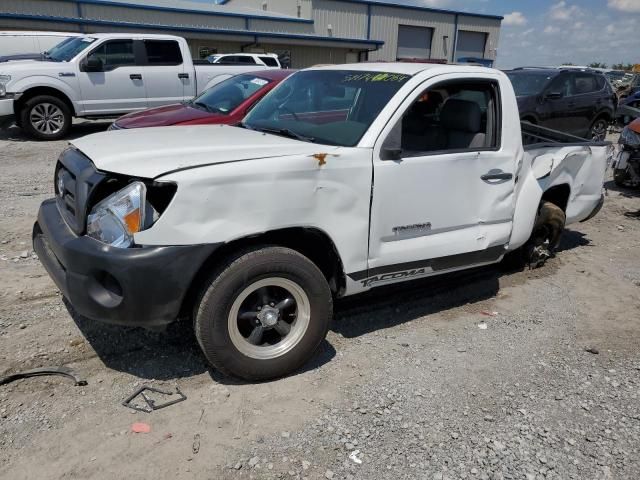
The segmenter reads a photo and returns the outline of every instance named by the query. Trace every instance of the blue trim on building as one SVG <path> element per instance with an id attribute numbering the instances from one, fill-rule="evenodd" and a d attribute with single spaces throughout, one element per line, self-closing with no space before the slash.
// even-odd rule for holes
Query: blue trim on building
<path id="1" fill-rule="evenodd" d="M 287 22 L 313 24 L 314 20 L 289 17 L 270 16 L 260 15 L 246 14 L 234 12 L 218 12 L 202 10 L 183 9 L 183 8 L 136 4 L 123 2 L 114 2 L 107 0 L 64 0 L 80 4 L 96 5 L 127 8 L 151 11 L 155 11 L 213 16 L 232 17 L 263 20 L 269 20 L 279 22 Z"/>
<path id="2" fill-rule="evenodd" d="M 373 6 L 390 7 L 409 10 L 430 12 L 473 17 L 484 18 L 499 20 L 504 20 L 503 16 L 485 14 L 466 12 L 452 10 L 418 6 L 414 5 L 406 5 L 385 1 L 359 0 L 336 0 L 338 1 L 348 3 L 364 4 Z"/>
<path id="3" fill-rule="evenodd" d="M 20 14 L 6 13 L 0 13 L 0 18 L 58 22 L 80 25 L 94 25 L 133 28 L 152 30 L 163 30 L 175 32 L 185 32 L 245 36 L 257 38 L 274 38 L 293 39 L 317 41 L 332 43 L 346 43 L 368 45 L 374 45 L 378 48 L 384 45 L 385 41 L 375 40 L 354 39 L 339 37 L 328 37 L 313 35 L 279 33 L 254 31 L 234 30 L 203 28 L 174 26 L 158 24 L 144 24 L 128 22 L 121 22 L 80 18 L 59 17 L 53 16 Z"/>

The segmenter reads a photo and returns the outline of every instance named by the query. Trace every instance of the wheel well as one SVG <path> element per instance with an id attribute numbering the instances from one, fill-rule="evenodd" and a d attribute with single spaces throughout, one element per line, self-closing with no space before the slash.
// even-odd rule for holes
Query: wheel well
<path id="1" fill-rule="evenodd" d="M 535 125 L 537 122 L 535 118 L 530 116 L 525 116 L 527 117 L 522 118 L 522 121 L 528 122 Z"/>
<path id="2" fill-rule="evenodd" d="M 608 112 L 600 112 L 602 113 L 598 114 L 593 123 L 601 119 L 604 119 L 608 121 L 611 121 L 612 117 Z"/>
<path id="3" fill-rule="evenodd" d="M 40 95 L 50 95 L 58 98 L 64 102 L 69 108 L 72 114 L 75 115 L 75 109 L 70 99 L 61 91 L 51 87 L 35 87 L 25 91 L 24 93 L 16 103 L 14 110 L 16 115 L 20 115 L 20 112 L 25 102 L 34 97 Z"/>
<path id="4" fill-rule="evenodd" d="M 303 255 L 313 262 L 323 273 L 334 295 L 340 296 L 346 287 L 346 278 L 342 262 L 335 245 L 328 235 L 320 230 L 313 228 L 296 227 L 267 232 L 262 234 L 236 240 L 226 244 L 214 252 L 203 264 L 194 278 L 184 299 L 181 311 L 181 318 L 191 315 L 191 309 L 203 284 L 219 263 L 237 251 L 255 246 L 271 245 L 289 248 Z"/>
<path id="5" fill-rule="evenodd" d="M 541 201 L 548 201 L 554 204 L 562 209 L 566 214 L 566 211 L 570 195 L 570 188 L 568 184 L 563 184 L 561 185 L 553 186 L 543 194 Z"/>

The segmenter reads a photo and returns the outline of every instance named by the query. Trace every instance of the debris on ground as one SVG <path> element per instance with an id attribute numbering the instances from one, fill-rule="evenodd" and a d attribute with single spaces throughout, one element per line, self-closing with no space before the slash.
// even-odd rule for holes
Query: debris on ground
<path id="1" fill-rule="evenodd" d="M 74 371 L 67 367 L 61 366 L 63 367 L 45 367 L 33 369 L 9 375 L 0 379 L 0 386 L 14 381 L 20 379 L 42 376 L 57 375 L 66 377 L 74 380 L 76 386 L 87 386 L 87 381 L 80 378 Z"/>
<path id="2" fill-rule="evenodd" d="M 122 403 L 122 405 L 128 408 L 146 413 L 147 413 L 167 407 L 183 401 L 188 398 L 181 392 L 176 385 L 176 392 L 169 392 L 157 389 L 153 387 L 144 385 L 139 388 L 126 399 Z M 150 396 L 150 394 L 163 397 L 172 397 L 177 394 L 178 397 L 160 404 L 157 399 Z M 140 405 L 138 396 L 144 401 L 144 405 Z"/>
<path id="3" fill-rule="evenodd" d="M 151 429 L 151 427 L 149 424 L 141 422 L 136 422 L 131 425 L 131 431 L 134 433 L 150 433 Z"/>

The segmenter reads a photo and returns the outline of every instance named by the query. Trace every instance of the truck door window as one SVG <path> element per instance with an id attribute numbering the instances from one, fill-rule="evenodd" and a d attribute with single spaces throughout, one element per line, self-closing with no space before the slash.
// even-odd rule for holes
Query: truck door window
<path id="1" fill-rule="evenodd" d="M 181 65 L 183 62 L 182 56 L 178 42 L 170 40 L 145 40 L 144 42 L 146 55 L 148 65 L 159 66 L 174 66 Z"/>
<path id="2" fill-rule="evenodd" d="M 104 67 L 104 71 L 110 71 L 119 67 L 136 65 L 136 60 L 134 52 L 133 41 L 131 40 L 112 40 L 104 43 L 95 50 L 89 54 L 88 59 L 96 58 L 102 61 Z"/>
<path id="3" fill-rule="evenodd" d="M 395 139 L 401 141 L 402 157 L 422 156 L 431 152 L 464 151 L 473 151 L 490 150 L 499 148 L 500 116 L 498 86 L 495 82 L 487 81 L 475 83 L 448 83 L 439 85 L 423 92 L 409 108 L 396 128 L 396 132 L 391 134 L 386 146 Z M 397 128 L 401 128 L 400 137 L 398 137 Z"/>

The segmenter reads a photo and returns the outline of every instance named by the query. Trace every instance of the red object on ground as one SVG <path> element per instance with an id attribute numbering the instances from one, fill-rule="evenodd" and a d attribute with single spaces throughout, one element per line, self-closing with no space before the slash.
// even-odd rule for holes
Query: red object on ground
<path id="1" fill-rule="evenodd" d="M 128 129 L 152 127 L 182 125 L 224 124 L 231 125 L 239 123 L 245 116 L 251 108 L 255 104 L 283 80 L 293 74 L 296 70 L 286 70 L 275 69 L 271 70 L 263 70 L 237 75 L 230 79 L 244 77 L 250 75 L 266 81 L 264 86 L 245 99 L 230 112 L 224 113 L 209 111 L 205 108 L 200 108 L 192 103 L 183 103 L 153 108 L 125 115 L 114 122 L 115 129 Z M 217 88 L 227 80 L 213 86 L 207 92 Z M 196 97 L 195 101 L 204 95 L 204 91 L 200 97 Z"/>
<path id="2" fill-rule="evenodd" d="M 139 422 L 135 422 L 137 423 L 133 423 L 131 427 L 131 431 L 134 433 L 150 433 L 151 429 L 151 426 L 145 423 Z"/>

